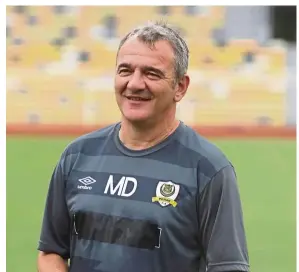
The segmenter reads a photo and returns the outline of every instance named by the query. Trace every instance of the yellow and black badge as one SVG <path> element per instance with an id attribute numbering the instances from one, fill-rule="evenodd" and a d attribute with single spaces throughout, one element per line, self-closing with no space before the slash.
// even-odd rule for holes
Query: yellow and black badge
<path id="1" fill-rule="evenodd" d="M 177 202 L 175 201 L 178 195 L 180 189 L 180 185 L 178 185 L 170 181 L 166 182 L 167 181 L 159 181 L 159 182 L 156 189 L 156 196 L 152 198 L 152 202 L 159 202 L 160 205 L 164 207 L 169 205 L 170 204 L 174 207 L 178 206 L 177 205 Z"/>

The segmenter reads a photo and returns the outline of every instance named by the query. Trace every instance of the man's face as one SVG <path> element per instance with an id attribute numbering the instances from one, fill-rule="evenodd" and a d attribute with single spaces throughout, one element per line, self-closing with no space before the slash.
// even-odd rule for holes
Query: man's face
<path id="1" fill-rule="evenodd" d="M 155 43 L 155 47 L 151 48 L 146 44 L 133 37 L 125 42 L 119 51 L 116 65 L 115 88 L 117 103 L 124 117 L 131 122 L 152 121 L 165 118 L 171 112 L 175 113 L 176 102 L 182 99 L 188 86 L 189 78 L 184 77 L 183 82 L 175 84 L 174 65 L 174 56 L 173 49 L 167 41 L 160 41 Z"/>

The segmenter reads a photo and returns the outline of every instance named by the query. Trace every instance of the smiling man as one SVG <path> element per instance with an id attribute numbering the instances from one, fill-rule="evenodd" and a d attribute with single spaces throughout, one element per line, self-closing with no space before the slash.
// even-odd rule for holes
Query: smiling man
<path id="1" fill-rule="evenodd" d="M 248 253 L 244 229 L 241 204 L 235 172 L 231 163 L 219 149 L 175 117 L 177 104 L 186 94 L 190 80 L 187 74 L 189 52 L 186 44 L 176 31 L 162 23 L 154 23 L 134 29 L 124 37 L 120 44 L 116 60 L 115 90 L 116 100 L 122 115 L 120 122 L 78 138 L 65 149 L 52 175 L 47 198 L 39 246 L 38 267 L 40 272 L 52 271 L 93 272 L 97 271 L 114 272 L 202 272 L 249 271 Z"/>

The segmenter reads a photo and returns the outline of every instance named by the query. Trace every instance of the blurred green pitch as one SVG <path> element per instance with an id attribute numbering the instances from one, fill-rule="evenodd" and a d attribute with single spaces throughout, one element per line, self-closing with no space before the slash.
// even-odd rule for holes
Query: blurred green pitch
<path id="1" fill-rule="evenodd" d="M 213 140 L 227 155 L 233 163 L 237 171 L 245 221 L 252 272 L 295 272 L 296 266 L 296 182 L 296 140 L 268 140 Z M 29 272 L 36 271 L 36 249 L 39 238 L 41 221 L 49 180 L 53 169 L 61 153 L 65 147 L 72 139 L 68 138 L 28 138 L 7 137 L 7 272 Z"/>

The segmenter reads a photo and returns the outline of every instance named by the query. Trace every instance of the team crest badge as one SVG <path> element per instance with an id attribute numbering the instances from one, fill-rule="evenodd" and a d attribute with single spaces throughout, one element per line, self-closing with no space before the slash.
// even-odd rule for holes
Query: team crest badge
<path id="1" fill-rule="evenodd" d="M 162 181 L 160 181 L 157 186 L 156 191 L 156 196 L 152 198 L 152 202 L 158 202 L 161 206 L 165 207 L 166 206 L 171 205 L 174 207 L 178 206 L 177 205 L 177 202 L 175 201 L 178 195 L 180 189 L 180 185 L 178 185 L 170 181 L 166 182 Z"/>

